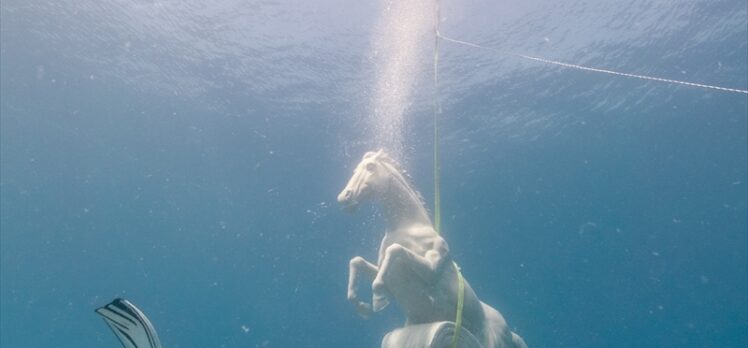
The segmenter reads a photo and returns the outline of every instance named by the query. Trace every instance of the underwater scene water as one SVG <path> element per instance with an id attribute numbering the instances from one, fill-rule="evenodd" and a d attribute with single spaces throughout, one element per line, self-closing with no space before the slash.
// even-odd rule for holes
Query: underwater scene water
<path id="1" fill-rule="evenodd" d="M 529 347 L 748 347 L 748 95 L 565 68 L 513 56 L 509 52 L 591 67 L 743 90 L 748 89 L 748 3 L 744 0 L 609 0 L 441 1 L 439 31 L 446 36 L 492 48 L 486 49 L 439 40 L 438 91 L 434 84 L 434 1 L 316 1 L 2 0 L 0 10 L 0 347 L 119 347 L 120 343 L 94 310 L 117 297 L 127 298 L 149 315 L 164 347 L 378 347 L 385 333 L 403 325 L 403 313 L 394 305 L 363 321 L 346 299 L 349 260 L 358 255 L 375 262 L 385 226 L 380 207 L 367 205 L 350 215 L 339 208 L 336 198 L 364 153 L 383 147 L 405 167 L 433 212 L 433 115 L 435 102 L 440 103 L 442 232 L 464 275 L 481 300 L 498 309 Z"/>

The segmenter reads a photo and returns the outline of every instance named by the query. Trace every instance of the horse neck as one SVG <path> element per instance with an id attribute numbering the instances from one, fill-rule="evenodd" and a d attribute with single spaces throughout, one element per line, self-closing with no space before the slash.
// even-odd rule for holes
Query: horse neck
<path id="1" fill-rule="evenodd" d="M 408 227 L 419 224 L 424 225 L 432 225 L 427 212 L 422 202 L 414 190 L 393 177 L 391 183 L 381 197 L 381 201 L 388 227 L 388 233 L 393 232 L 407 230 Z"/>

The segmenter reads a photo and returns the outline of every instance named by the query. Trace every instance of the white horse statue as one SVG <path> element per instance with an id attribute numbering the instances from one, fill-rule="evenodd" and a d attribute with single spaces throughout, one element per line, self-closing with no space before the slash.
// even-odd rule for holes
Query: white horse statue
<path id="1" fill-rule="evenodd" d="M 360 316 L 366 318 L 386 307 L 392 299 L 398 302 L 406 317 L 405 327 L 394 331 L 387 335 L 382 343 L 382 347 L 446 347 L 446 343 L 434 344 L 434 340 L 414 338 L 402 332 L 410 327 L 431 326 L 456 321 L 459 286 L 457 265 L 452 261 L 447 242 L 435 231 L 422 198 L 418 192 L 412 188 L 405 172 L 401 170 L 399 165 L 383 151 L 366 153 L 355 169 L 351 178 L 338 197 L 338 201 L 346 210 L 353 211 L 361 203 L 368 200 L 378 200 L 382 205 L 388 228 L 380 245 L 377 265 L 358 256 L 351 259 L 347 298 L 356 308 Z M 527 347 L 522 338 L 511 331 L 502 315 L 495 309 L 480 301 L 466 280 L 464 286 L 464 305 L 462 315 L 462 328 L 469 333 L 454 332 L 458 336 L 472 336 L 477 340 L 475 345 L 465 343 L 460 346 L 478 346 L 486 348 Z M 371 303 L 361 300 L 358 295 L 358 279 L 362 273 L 370 280 L 373 294 Z M 429 332 L 433 333 L 434 329 L 425 329 L 418 332 Z"/>

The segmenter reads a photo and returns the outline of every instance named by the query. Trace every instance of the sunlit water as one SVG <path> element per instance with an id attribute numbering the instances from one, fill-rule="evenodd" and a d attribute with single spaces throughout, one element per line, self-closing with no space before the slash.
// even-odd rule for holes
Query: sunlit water
<path id="1" fill-rule="evenodd" d="M 424 73 L 430 72 L 429 56 L 423 53 L 433 50 L 434 23 L 435 18 L 433 1 L 386 1 L 373 35 L 372 55 L 376 69 L 370 117 L 371 127 L 374 131 L 373 138 L 379 146 L 385 148 L 396 158 L 402 158 L 405 147 L 405 119 L 407 115 L 414 116 L 411 107 L 416 83 L 425 77 Z"/>

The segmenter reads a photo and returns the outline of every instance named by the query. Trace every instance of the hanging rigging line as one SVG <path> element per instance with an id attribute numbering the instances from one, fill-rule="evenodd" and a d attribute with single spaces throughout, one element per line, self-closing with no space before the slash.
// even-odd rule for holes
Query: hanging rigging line
<path id="1" fill-rule="evenodd" d="M 440 14 L 439 1 L 436 1 L 436 16 L 434 50 L 434 72 L 434 104 L 433 127 L 433 141 L 434 185 L 434 226 L 436 231 L 440 234 L 441 226 L 440 172 L 439 149 L 439 140 L 438 115 L 442 112 L 439 96 L 439 71 L 438 67 L 439 61 L 439 22 Z"/>
<path id="2" fill-rule="evenodd" d="M 434 140 L 433 138 L 434 184 L 435 195 L 434 202 L 434 228 L 437 234 L 441 234 L 441 210 L 440 177 L 439 130 L 438 123 L 439 115 L 442 111 L 439 96 L 439 82 L 438 78 L 439 74 L 438 68 L 439 58 L 439 41 L 440 37 L 439 33 L 440 11 L 439 0 L 435 0 L 435 11 L 436 19 L 434 29 L 435 36 L 434 45 L 434 82 L 435 94 L 434 103 L 433 126 Z M 450 348 L 456 348 L 462 328 L 462 321 L 464 305 L 465 281 L 459 266 L 454 260 L 452 263 L 457 275 L 458 287 L 458 293 L 457 304 L 455 312 L 455 331 L 452 337 Z"/>
<path id="3" fill-rule="evenodd" d="M 559 66 L 581 70 L 634 78 L 645 80 L 676 84 L 694 87 L 716 90 L 720 91 L 737 93 L 748 94 L 748 90 L 739 89 L 716 86 L 677 80 L 642 75 L 626 73 L 609 70 L 590 67 L 562 62 L 510 52 L 505 51 L 461 40 L 454 39 L 443 35 L 437 31 L 437 37 L 447 41 L 467 46 L 489 50 L 502 54 L 509 55 L 526 59 Z"/>

